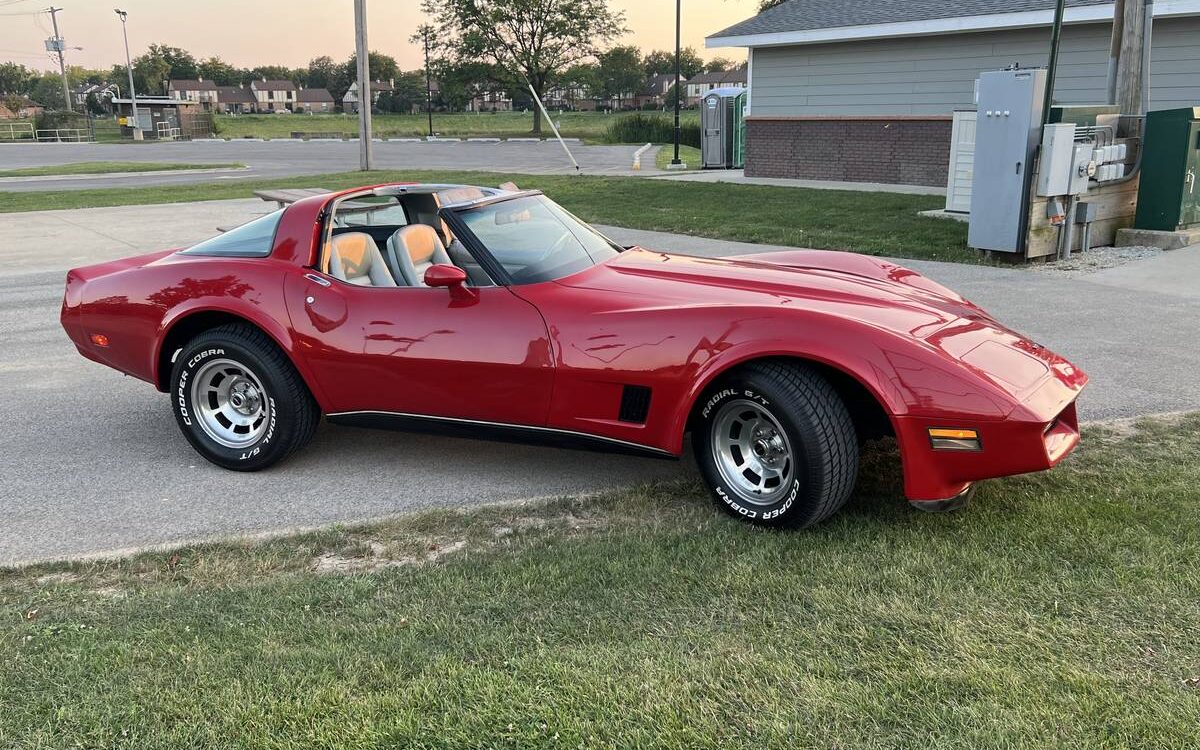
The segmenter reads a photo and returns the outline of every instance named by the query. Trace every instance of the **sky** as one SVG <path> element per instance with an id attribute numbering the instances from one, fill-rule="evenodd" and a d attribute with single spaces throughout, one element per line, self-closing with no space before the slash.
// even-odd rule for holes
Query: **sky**
<path id="1" fill-rule="evenodd" d="M 83 0 L 55 0 L 63 10 L 58 13 L 59 28 L 69 47 L 83 47 L 67 50 L 67 64 L 104 69 L 125 59 L 121 29 L 113 7 L 127 10 L 131 53 L 135 58 L 151 43 L 162 43 L 188 50 L 199 59 L 215 55 L 238 67 L 275 64 L 297 67 L 322 54 L 340 61 L 349 57 L 354 47 L 353 0 Z M 57 68 L 43 50 L 44 40 L 52 35 L 50 15 L 44 11 L 47 0 L 0 0 L 0 61 L 10 60 L 41 69 Z M 414 28 L 425 19 L 418 0 L 367 0 L 369 48 L 395 57 L 402 69 L 416 69 L 422 65 L 421 51 L 407 40 Z M 703 37 L 755 14 L 757 0 L 683 0 L 682 45 L 695 47 L 706 60 L 716 56 L 745 59 L 744 49 L 703 49 Z M 618 42 L 637 45 L 644 50 L 674 48 L 674 2 L 670 0 L 609 0 L 611 7 L 624 12 L 629 33 Z"/>

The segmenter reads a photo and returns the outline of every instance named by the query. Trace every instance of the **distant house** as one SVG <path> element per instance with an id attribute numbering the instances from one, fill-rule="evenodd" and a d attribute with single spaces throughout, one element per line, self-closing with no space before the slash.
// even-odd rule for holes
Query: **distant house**
<path id="1" fill-rule="evenodd" d="M 8 106 L 13 103 L 8 100 L 12 97 L 3 92 L 0 92 L 0 120 L 11 119 L 25 119 L 35 117 L 39 115 L 43 112 L 43 107 L 24 96 L 18 96 L 19 102 L 14 110 Z"/>
<path id="2" fill-rule="evenodd" d="M 217 86 L 217 102 L 215 107 L 216 111 L 223 113 L 242 114 L 247 114 L 255 111 L 256 100 L 253 94 L 243 86 Z"/>
<path id="3" fill-rule="evenodd" d="M 82 83 L 73 90 L 72 95 L 75 106 L 82 109 L 87 106 L 89 96 L 94 96 L 96 101 L 111 110 L 111 99 L 120 94 L 118 86 L 113 84 Z"/>
<path id="4" fill-rule="evenodd" d="M 648 79 L 644 89 L 634 99 L 635 107 L 644 108 L 648 105 L 660 107 L 665 105 L 667 101 L 667 96 L 675 82 L 675 75 L 671 74 L 655 74 Z M 681 84 L 686 83 L 688 79 L 681 77 Z"/>
<path id="5" fill-rule="evenodd" d="M 702 73 L 687 80 L 685 88 L 686 92 L 686 102 L 688 106 L 695 106 L 702 97 L 710 91 L 717 88 L 736 87 L 746 88 L 747 84 L 747 71 L 745 66 L 732 71 L 718 71 Z"/>
<path id="6" fill-rule="evenodd" d="M 290 111 L 294 109 L 296 101 L 297 87 L 291 80 L 270 80 L 264 78 L 250 82 L 250 90 L 255 100 L 255 112 L 268 113 L 282 111 Z"/>
<path id="7" fill-rule="evenodd" d="M 311 113 L 334 112 L 335 102 L 331 94 L 326 88 L 307 88 L 301 87 L 296 93 L 296 102 L 294 111 L 298 112 Z"/>
<path id="8" fill-rule="evenodd" d="M 357 113 L 359 99 L 357 82 L 353 82 L 343 97 L 342 102 L 344 112 L 349 113 Z M 390 92 L 394 90 L 394 80 L 386 81 L 371 81 L 370 86 L 372 106 L 376 105 L 381 94 L 385 92 Z"/>
<path id="9" fill-rule="evenodd" d="M 496 112 L 513 110 L 513 102 L 507 91 L 496 89 L 479 89 L 467 104 L 466 110 L 473 112 Z"/>
<path id="10" fill-rule="evenodd" d="M 200 103 L 205 110 L 214 108 L 217 103 L 217 87 L 214 82 L 205 80 L 201 78 L 195 79 L 176 79 L 168 81 L 167 96 L 173 99 Z"/>

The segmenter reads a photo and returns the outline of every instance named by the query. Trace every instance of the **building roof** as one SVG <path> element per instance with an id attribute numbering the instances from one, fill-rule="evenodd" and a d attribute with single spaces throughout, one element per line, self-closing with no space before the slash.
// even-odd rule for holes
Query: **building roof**
<path id="1" fill-rule="evenodd" d="M 788 0 L 753 17 L 706 37 L 706 47 L 741 46 L 761 46 L 815 43 L 847 40 L 1047 26 L 1052 21 L 1056 0 L 878 0 Z M 1111 20 L 1113 11 L 1113 0 L 1067 0 L 1066 22 L 1081 23 Z M 1200 14 L 1200 0 L 1174 0 L 1155 5 L 1155 17 Z"/>
<path id="2" fill-rule="evenodd" d="M 333 103 L 334 100 L 330 92 L 324 88 L 300 88 L 297 92 L 296 101 L 302 103 Z"/>
<path id="3" fill-rule="evenodd" d="M 239 86 L 216 86 L 218 104 L 252 104 L 256 101 L 251 92 L 244 88 Z"/>
<path id="4" fill-rule="evenodd" d="M 669 91 L 670 87 L 674 85 L 675 77 L 673 73 L 662 73 L 653 75 L 646 81 L 645 90 L 646 95 L 657 96 Z M 681 75 L 680 78 L 681 83 L 686 83 L 688 79 Z"/>
<path id="5" fill-rule="evenodd" d="M 287 91 L 296 90 L 295 84 L 290 80 L 255 80 L 251 82 L 251 89 L 257 91 Z"/>
<path id="6" fill-rule="evenodd" d="M 215 91 L 217 88 L 214 82 L 210 80 L 196 79 L 174 79 L 169 81 L 169 89 L 180 91 Z"/>
<path id="7" fill-rule="evenodd" d="M 717 71 L 702 73 L 692 77 L 685 82 L 688 84 L 724 84 L 745 83 L 747 80 L 747 73 L 745 67 L 741 67 L 734 70 L 728 71 Z"/>

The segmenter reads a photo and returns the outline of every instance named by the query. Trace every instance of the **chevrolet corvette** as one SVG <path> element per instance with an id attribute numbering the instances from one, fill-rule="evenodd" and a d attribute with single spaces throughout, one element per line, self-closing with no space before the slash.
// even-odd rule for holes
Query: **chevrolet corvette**
<path id="1" fill-rule="evenodd" d="M 254 471 L 276 464 L 309 442 L 320 421 L 534 440 L 556 445 L 587 446 L 678 458 L 689 440 L 702 476 L 719 507 L 741 519 L 764 525 L 803 528 L 837 512 L 854 491 L 862 443 L 889 435 L 899 444 L 906 498 L 918 509 L 939 510 L 961 506 L 979 480 L 1052 468 L 1079 443 L 1075 402 L 1088 377 L 1068 361 L 1001 324 L 968 300 L 915 272 L 881 259 L 845 252 L 802 250 L 712 259 L 617 245 L 538 191 L 432 184 L 388 184 L 308 197 L 195 245 L 73 269 L 67 276 L 60 321 L 82 356 L 148 382 L 167 395 L 183 436 L 206 459 L 226 469 Z"/>

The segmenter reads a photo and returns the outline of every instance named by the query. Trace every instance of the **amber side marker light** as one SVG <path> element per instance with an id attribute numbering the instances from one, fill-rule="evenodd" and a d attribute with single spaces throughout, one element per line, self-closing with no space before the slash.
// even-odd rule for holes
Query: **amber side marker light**
<path id="1" fill-rule="evenodd" d="M 928 432 L 932 448 L 936 450 L 980 451 L 982 447 L 977 431 L 972 429 L 958 428 L 929 428 Z"/>
<path id="2" fill-rule="evenodd" d="M 91 342 L 96 345 L 102 347 L 107 347 L 109 344 L 109 338 L 103 334 L 92 333 L 90 337 Z"/>

